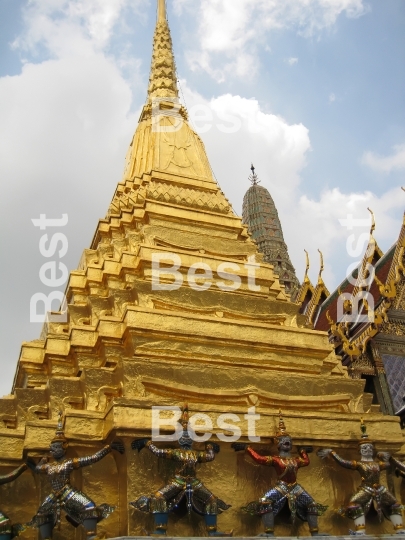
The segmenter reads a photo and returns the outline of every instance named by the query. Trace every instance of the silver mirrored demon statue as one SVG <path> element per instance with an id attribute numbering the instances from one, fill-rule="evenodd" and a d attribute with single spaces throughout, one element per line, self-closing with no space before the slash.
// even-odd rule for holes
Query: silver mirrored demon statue
<path id="1" fill-rule="evenodd" d="M 137 501 L 129 503 L 138 510 L 153 514 L 155 530 L 150 534 L 154 535 L 166 535 L 169 513 L 178 508 L 181 503 L 185 503 L 188 513 L 195 512 L 203 516 L 209 536 L 231 536 L 231 532 L 225 533 L 217 530 L 217 515 L 231 507 L 210 492 L 196 476 L 196 468 L 198 464 L 210 462 L 215 459 L 215 453 L 219 453 L 219 445 L 213 444 L 207 444 L 204 451 L 193 450 L 193 441 L 190 435 L 188 427 L 189 416 L 187 405 L 183 409 L 181 421 L 183 431 L 179 441 L 179 448 L 162 449 L 158 447 L 148 439 L 137 439 L 132 442 L 132 449 L 140 451 L 145 447 L 153 454 L 158 457 L 174 461 L 177 465 L 175 475 L 168 484 L 160 488 L 152 495 L 140 497 Z"/>
<path id="2" fill-rule="evenodd" d="M 0 540 L 10 540 L 19 534 L 24 528 L 24 527 L 18 524 L 12 525 L 10 519 L 0 511 Z M 0 475 L 0 485 L 2 485 L 13 481 L 17 478 L 27 469 L 27 465 L 23 464 L 17 468 L 12 472 L 6 475 Z"/>
<path id="3" fill-rule="evenodd" d="M 27 464 L 36 473 L 46 475 L 51 486 L 51 493 L 46 497 L 29 525 L 38 527 L 43 540 L 51 539 L 54 527 L 59 524 L 62 510 L 65 512 L 67 520 L 75 527 L 83 524 L 88 539 L 96 538 L 97 523 L 108 516 L 115 508 L 106 504 L 98 506 L 82 492 L 70 484 L 70 475 L 72 471 L 95 463 L 106 457 L 113 449 L 123 454 L 124 448 L 122 442 L 116 441 L 90 456 L 78 458 L 65 458 L 68 441 L 64 435 L 62 414 L 60 413 L 56 434 L 50 445 L 51 458 L 43 457 L 37 465 L 30 459 Z"/>
<path id="4" fill-rule="evenodd" d="M 280 411 L 279 426 L 275 439 L 278 445 L 279 455 L 269 455 L 263 456 L 254 451 L 249 445 L 242 443 L 233 443 L 232 447 L 236 450 L 246 450 L 256 463 L 274 468 L 277 475 L 277 479 L 275 487 L 266 492 L 258 501 L 250 502 L 243 510 L 249 514 L 262 516 L 265 533 L 260 536 L 274 536 L 274 525 L 275 517 L 280 512 L 287 502 L 290 510 L 293 523 L 297 516 L 308 523 L 312 536 L 320 536 L 318 528 L 318 516 L 324 512 L 327 507 L 315 502 L 313 498 L 297 482 L 298 469 L 310 465 L 308 453 L 312 451 L 311 447 L 298 449 L 299 455 L 293 457 L 291 453 L 293 444 L 291 436 L 287 433 L 283 418 Z"/>
<path id="5" fill-rule="evenodd" d="M 380 472 L 390 468 L 389 454 L 382 452 L 376 454 L 377 460 L 373 459 L 375 452 L 373 442 L 367 435 L 365 423 L 361 419 L 361 429 L 362 435 L 359 444 L 360 461 L 350 461 L 344 459 L 331 449 L 323 449 L 318 451 L 318 455 L 322 458 L 332 457 L 340 466 L 348 469 L 357 470 L 361 476 L 361 483 L 356 492 L 351 498 L 347 506 L 339 511 L 340 514 L 354 520 L 355 530 L 349 533 L 355 535 L 366 535 L 366 522 L 365 518 L 373 503 L 381 523 L 383 515 L 392 522 L 395 530 L 398 534 L 405 534 L 402 519 L 402 507 L 391 493 L 380 482 Z"/>

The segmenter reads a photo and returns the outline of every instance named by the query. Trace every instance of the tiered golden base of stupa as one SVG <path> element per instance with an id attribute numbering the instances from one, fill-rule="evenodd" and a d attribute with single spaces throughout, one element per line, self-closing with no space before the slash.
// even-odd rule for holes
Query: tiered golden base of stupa
<path id="1" fill-rule="evenodd" d="M 151 436 L 151 406 L 189 404 L 190 414 L 205 413 L 213 420 L 213 441 L 224 431 L 217 426 L 217 416 L 225 412 L 239 415 L 242 441 L 247 441 L 249 423 L 244 416 L 252 406 L 261 417 L 255 424 L 264 448 L 275 450 L 268 439 L 276 433 L 279 408 L 283 410 L 285 423 L 296 445 L 331 446 L 347 457 L 356 457 L 361 415 L 365 417 L 369 434 L 379 449 L 399 452 L 404 442 L 397 418 L 382 415 L 371 404 L 372 396 L 363 393 L 364 381 L 350 379 L 332 350 L 326 333 L 304 328 L 305 321 L 273 274 L 273 266 L 262 263 L 254 242 L 213 179 L 201 140 L 185 121 L 186 113 L 178 111 L 184 125 L 177 131 L 152 130 L 152 103 L 149 99 L 129 151 L 125 175 L 114 196 L 107 218 L 99 223 L 91 248 L 85 251 L 78 270 L 71 272 L 67 293 L 68 323 L 47 322 L 40 340 L 23 344 L 12 395 L 0 400 L 0 463 L 5 472 L 29 455 L 38 457 L 46 453 L 55 432 L 59 410 L 65 413 L 65 433 L 70 442 L 68 456 L 83 456 L 100 449 L 103 441 L 122 438 L 126 454 L 110 453 L 103 461 L 75 473 L 72 481 L 92 499 L 116 506 L 116 511 L 98 526 L 100 538 L 142 534 L 153 527 L 149 516 L 130 509 L 130 502 L 161 487 L 172 473 L 170 465 L 161 463 L 147 451 L 134 452 L 129 445 L 134 438 Z M 232 506 L 217 519 L 221 530 L 234 529 L 236 536 L 252 536 L 261 530 L 260 519 L 241 513 L 240 507 L 261 495 L 275 482 L 270 468 L 255 466 L 249 458 L 232 450 L 229 442 L 221 442 L 221 450 L 214 462 L 200 466 L 199 476 L 211 491 Z M 299 481 L 317 501 L 330 507 L 320 521 L 320 530 L 334 534 L 346 534 L 351 523 L 334 512 L 349 498 L 358 479 L 351 473 L 320 461 L 313 453 L 311 465 L 299 471 Z M 50 488 L 28 471 L 13 483 L 0 487 L 1 507 L 16 523 L 30 520 Z M 206 535 L 201 516 L 180 517 L 174 513 L 170 515 L 168 534 L 177 536 Z M 159 258 L 161 267 L 178 263 L 176 278 L 181 286 L 168 290 L 156 290 L 157 271 L 151 264 Z M 282 516 L 276 519 L 277 533 L 308 535 L 308 524 L 298 523 L 292 528 Z M 84 538 L 84 532 L 63 521 L 60 530 L 54 529 L 54 539 Z M 374 519 L 368 529 L 370 533 L 391 532 L 390 523 L 379 525 Z M 160 126 L 173 126 L 173 116 L 162 114 Z M 160 273 L 160 284 L 173 284 L 173 275 Z M 170 66 L 154 58 L 167 77 Z M 37 538 L 35 530 L 26 530 L 22 538 Z M 399 497 L 399 481 L 390 475 L 387 480 L 396 486 Z M 206 270 L 200 275 L 196 265 Z"/>
<path id="2" fill-rule="evenodd" d="M 0 401 L 3 424 L 0 430 L 0 456 L 2 465 L 10 465 L 22 459 L 24 452 L 39 455 L 46 452 L 54 433 L 59 409 L 64 411 L 72 455 L 85 455 L 99 449 L 103 440 L 118 436 L 125 442 L 127 453 L 123 456 L 113 454 L 77 475 L 77 483 L 91 497 L 117 505 L 117 511 L 99 526 L 109 535 L 140 534 L 143 528 L 150 528 L 148 516 L 129 510 L 129 502 L 160 487 L 169 471 L 145 451 L 137 455 L 129 446 L 133 438 L 151 435 L 151 406 L 189 404 L 191 414 L 204 411 L 212 418 L 215 433 L 222 432 L 215 424 L 219 414 L 229 412 L 239 415 L 243 440 L 247 440 L 247 410 L 254 405 L 261 416 L 256 431 L 268 448 L 268 437 L 275 434 L 279 408 L 283 409 L 287 427 L 297 445 L 332 446 L 349 456 L 356 456 L 360 416 L 365 412 L 369 432 L 379 448 L 398 452 L 403 441 L 397 418 L 383 416 L 371 406 L 371 395 L 363 394 L 363 380 L 350 380 L 331 350 L 326 334 L 304 328 L 296 306 L 289 302 L 274 277 L 272 267 L 262 264 L 255 270 L 259 292 L 248 289 L 249 257 L 257 251 L 238 218 L 230 211 L 199 209 L 199 201 L 210 192 L 214 201 L 223 197 L 214 182 L 206 189 L 207 180 L 153 171 L 123 184 L 137 186 L 133 193 L 145 192 L 144 199 L 100 222 L 91 250 L 85 250 L 79 270 L 71 273 L 68 291 L 69 323 L 48 323 L 41 340 L 23 344 L 13 395 Z M 200 477 L 212 491 L 233 506 L 218 518 L 222 529 L 234 528 L 238 535 L 254 535 L 260 528 L 260 520 L 243 515 L 239 507 L 265 492 L 272 482 L 271 470 L 253 465 L 246 456 L 237 454 L 224 442 L 215 461 L 200 468 Z M 346 500 L 354 487 L 352 475 L 327 466 L 314 455 L 311 466 L 300 471 L 300 481 L 317 500 L 332 507 L 320 521 L 324 532 L 344 533 L 349 523 L 332 512 Z M 13 484 L 2 487 L 2 506 L 17 522 L 31 518 L 46 492 L 46 486 L 40 486 L 29 471 Z M 182 287 L 171 291 L 152 290 L 152 254 L 176 254 L 181 261 Z M 204 263 L 213 270 L 212 284 L 206 292 L 192 289 L 187 275 L 192 264 Z M 198 515 L 180 520 L 174 514 L 168 525 L 174 535 L 203 534 L 203 525 Z M 159 183 L 163 190 L 193 190 L 195 199 L 187 206 L 153 196 L 150 185 Z M 233 292 L 220 290 L 218 273 L 220 263 L 233 263 L 242 286 Z M 64 523 L 59 538 L 74 538 L 74 530 Z M 290 527 L 279 524 L 280 534 L 287 534 Z M 34 532 L 27 531 L 23 537 L 34 538 Z M 376 524 L 374 531 L 385 530 Z"/>

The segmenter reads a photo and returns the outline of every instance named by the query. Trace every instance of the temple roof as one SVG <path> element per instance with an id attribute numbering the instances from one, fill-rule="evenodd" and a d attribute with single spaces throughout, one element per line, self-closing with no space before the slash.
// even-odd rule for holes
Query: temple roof
<path id="1" fill-rule="evenodd" d="M 363 264 L 362 260 L 347 278 L 345 278 L 340 284 L 325 300 L 322 304 L 315 324 L 315 329 L 327 331 L 331 328 L 326 315 L 327 311 L 333 321 L 337 321 L 337 302 L 339 295 L 345 293 L 352 294 L 355 288 L 355 284 L 358 279 L 359 271 Z M 396 243 L 383 255 L 377 244 L 375 244 L 374 267 L 377 278 L 384 283 L 386 282 L 392 263 L 397 243 Z M 375 281 L 373 281 L 370 291 L 377 304 L 381 296 L 381 294 Z"/>
<path id="2" fill-rule="evenodd" d="M 378 349 L 386 354 L 403 355 L 404 347 L 402 337 L 403 333 L 405 276 L 405 215 L 397 242 L 384 255 L 373 238 L 375 222 L 373 217 L 369 243 L 362 260 L 358 266 L 320 306 L 319 315 L 315 320 L 315 330 L 330 330 L 330 338 L 339 354 L 342 355 L 343 363 L 351 368 L 355 375 L 375 373 L 375 369 L 383 369 L 380 357 L 383 353 L 375 352 L 376 343 L 378 343 Z M 373 359 L 370 365 L 370 353 Z"/>

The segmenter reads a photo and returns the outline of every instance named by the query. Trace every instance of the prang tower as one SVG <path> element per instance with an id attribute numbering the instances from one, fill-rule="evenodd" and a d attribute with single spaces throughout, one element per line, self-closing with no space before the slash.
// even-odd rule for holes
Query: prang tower
<path id="1" fill-rule="evenodd" d="M 247 225 L 249 231 L 256 242 L 259 250 L 263 255 L 263 260 L 267 263 L 274 265 L 274 272 L 278 275 L 280 284 L 284 285 L 286 293 L 290 295 L 291 300 L 295 302 L 300 285 L 295 273 L 295 269 L 291 262 L 288 252 L 287 246 L 284 240 L 281 224 L 276 206 L 272 197 L 267 189 L 259 185 L 259 180 L 253 165 L 251 166 L 252 174 L 250 178 L 252 185 L 247 191 L 244 197 L 242 210 L 243 218 L 243 223 Z"/>
<path id="2" fill-rule="evenodd" d="M 74 484 L 94 500 L 116 506 L 115 512 L 98 527 L 100 538 L 141 535 L 150 528 L 149 516 L 130 510 L 129 502 L 160 487 L 171 473 L 148 453 L 131 450 L 132 439 L 151 436 L 152 406 L 180 406 L 187 401 L 190 413 L 203 412 L 211 418 L 213 439 L 222 445 L 215 461 L 201 469 L 200 478 L 217 496 L 233 505 L 221 517 L 221 529 L 234 529 L 234 536 L 254 536 L 261 528 L 260 520 L 245 518 L 239 508 L 262 494 L 271 483 L 270 470 L 262 471 L 231 449 L 227 430 L 217 423 L 219 414 L 237 414 L 242 441 L 248 441 L 248 409 L 260 414 L 255 433 L 268 448 L 277 429 L 279 408 L 296 445 L 332 446 L 356 457 L 361 414 L 365 416 L 370 436 L 386 450 L 397 451 L 404 442 L 397 418 L 382 415 L 371 403 L 372 396 L 363 392 L 364 381 L 350 379 L 329 344 L 327 333 L 305 328 L 305 317 L 298 313 L 298 306 L 289 300 L 271 265 L 264 262 L 240 217 L 236 216 L 212 175 L 203 143 L 187 122 L 187 111 L 179 102 L 174 59 L 164 0 L 159 0 L 148 96 L 127 155 L 125 173 L 115 192 L 106 218 L 99 221 L 90 247 L 84 250 L 78 269 L 71 272 L 67 289 L 67 322 L 50 319 L 38 340 L 22 344 L 12 394 L 0 399 L 0 473 L 7 473 L 29 455 L 38 457 L 46 453 L 57 426 L 59 410 L 64 412 L 70 456 L 88 455 L 116 437 L 123 440 L 126 454 L 111 453 L 101 462 L 75 472 Z M 301 472 L 300 481 L 318 502 L 331 506 L 322 520 L 322 531 L 341 534 L 347 531 L 347 523 L 337 520 L 332 509 L 353 491 L 350 473 L 331 474 L 313 453 L 312 464 Z M 25 471 L 13 488 L 0 485 L 2 509 L 16 522 L 28 522 L 47 493 L 30 471 Z M 206 531 L 199 517 L 172 520 L 167 534 L 177 536 L 202 536 Z M 54 540 L 81 539 L 82 531 L 62 520 L 60 532 L 55 530 Z M 293 534 L 308 535 L 306 522 L 294 528 Z M 279 523 L 280 534 L 290 534 L 290 526 Z M 24 538 L 36 539 L 37 532 L 26 530 Z M 153 261 L 167 271 L 159 274 Z"/>

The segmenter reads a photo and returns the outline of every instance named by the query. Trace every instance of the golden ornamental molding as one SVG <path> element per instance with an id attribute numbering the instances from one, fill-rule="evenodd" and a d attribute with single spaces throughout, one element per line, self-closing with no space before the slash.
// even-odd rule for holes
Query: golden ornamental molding
<path id="1" fill-rule="evenodd" d="M 223 405 L 247 405 L 278 410 L 282 406 L 284 410 L 328 411 L 351 412 L 356 412 L 359 406 L 358 400 L 353 400 L 353 396 L 346 394 L 315 396 L 301 395 L 287 396 L 283 394 L 270 393 L 251 387 L 228 390 L 208 388 L 203 388 L 181 384 L 176 384 L 174 388 L 166 384 L 157 382 L 154 378 L 143 377 L 141 382 L 147 392 L 172 399 L 176 402 L 203 403 L 212 404 L 213 398 L 217 398 Z"/>
<path id="2" fill-rule="evenodd" d="M 202 190 L 188 188 L 163 182 L 151 181 L 148 186 L 146 194 L 146 198 L 158 201 L 176 205 L 208 210 L 212 212 L 216 212 L 224 214 L 230 214 L 231 208 L 227 200 L 218 194 Z"/>

